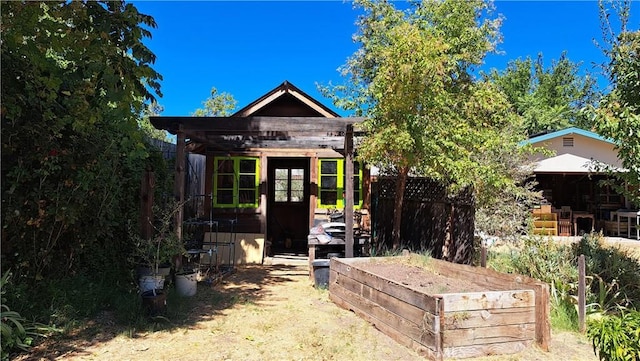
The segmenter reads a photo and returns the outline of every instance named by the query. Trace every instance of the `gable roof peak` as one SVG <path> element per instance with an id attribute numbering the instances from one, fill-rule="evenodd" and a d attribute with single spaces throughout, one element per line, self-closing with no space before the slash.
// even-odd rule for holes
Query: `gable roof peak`
<path id="1" fill-rule="evenodd" d="M 555 138 L 577 134 L 585 137 L 602 141 L 609 143 L 614 143 L 614 141 L 598 134 L 594 132 L 576 127 L 569 127 L 564 129 L 553 131 L 532 136 L 525 142 L 531 144 L 537 143 Z"/>
<path id="2" fill-rule="evenodd" d="M 250 116 L 273 103 L 284 96 L 289 95 L 296 99 L 306 107 L 321 117 L 332 118 L 339 117 L 339 114 L 338 114 L 301 90 L 287 80 L 284 80 L 281 84 L 233 114 L 234 117 Z"/>

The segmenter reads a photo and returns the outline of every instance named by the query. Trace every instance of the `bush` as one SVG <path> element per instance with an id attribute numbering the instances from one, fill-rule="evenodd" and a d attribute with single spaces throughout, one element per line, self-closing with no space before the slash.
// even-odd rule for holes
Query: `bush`
<path id="1" fill-rule="evenodd" d="M 569 246 L 558 244 L 549 238 L 537 237 L 529 237 L 524 240 L 522 248 L 519 253 L 514 253 L 512 259 L 514 271 L 520 274 L 526 275 L 550 284 L 551 285 L 573 284 L 578 280 L 578 275 L 576 267 L 576 258 Z"/>
<path id="2" fill-rule="evenodd" d="M 637 311 L 640 301 L 640 263 L 626 251 L 619 248 L 604 246 L 602 234 L 592 233 L 584 236 L 579 243 L 569 246 L 558 244 L 549 238 L 537 237 L 526 238 L 519 250 L 508 253 L 489 252 L 490 267 L 502 272 L 523 274 L 550 284 L 551 300 L 551 321 L 554 329 L 577 330 L 577 259 L 580 254 L 585 255 L 586 265 L 586 272 L 590 281 L 587 285 L 587 304 L 592 317 L 606 315 L 623 307 Z M 607 338 L 600 342 L 607 342 Z"/>
<path id="3" fill-rule="evenodd" d="M 594 351 L 598 356 L 600 360 L 607 361 L 636 361 L 640 360 L 640 311 L 634 310 L 623 310 L 619 315 L 606 315 L 598 319 L 591 320 L 588 325 L 587 336 L 592 342 Z"/>
<path id="4" fill-rule="evenodd" d="M 0 280 L 0 333 L 1 355 L 2 361 L 9 360 L 11 353 L 19 350 L 26 351 L 30 348 L 33 342 L 36 337 L 43 337 L 48 332 L 54 330 L 45 325 L 29 321 L 22 316 L 17 311 L 12 311 L 7 304 L 7 300 L 5 296 L 11 275 L 10 271 L 6 271 Z"/>
<path id="5" fill-rule="evenodd" d="M 502 272 L 522 274 L 539 280 L 549 284 L 550 288 L 551 312 L 551 323 L 554 328 L 566 330 L 577 330 L 577 312 L 575 308 L 575 295 L 577 291 L 577 283 L 578 275 L 575 263 L 575 257 L 570 247 L 558 244 L 549 238 L 539 237 L 529 237 L 524 239 L 522 246 L 518 251 L 514 251 L 510 254 L 490 254 L 491 267 Z"/>
<path id="6" fill-rule="evenodd" d="M 636 309 L 640 308 L 640 262 L 627 251 L 618 247 L 604 246 L 603 237 L 601 233 L 592 233 L 584 236 L 574 247 L 573 251 L 576 257 L 581 254 L 585 255 L 587 275 L 591 275 L 596 281 L 589 284 L 589 302 L 598 304 L 599 308 L 603 311 L 621 306 Z"/>

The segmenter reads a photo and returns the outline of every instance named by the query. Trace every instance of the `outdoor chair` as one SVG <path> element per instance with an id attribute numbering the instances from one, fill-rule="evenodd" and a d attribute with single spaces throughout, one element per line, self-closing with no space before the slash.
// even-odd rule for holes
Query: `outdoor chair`
<path id="1" fill-rule="evenodd" d="M 559 229 L 559 236 L 572 236 L 572 211 L 570 206 L 561 206 L 558 217 Z"/>

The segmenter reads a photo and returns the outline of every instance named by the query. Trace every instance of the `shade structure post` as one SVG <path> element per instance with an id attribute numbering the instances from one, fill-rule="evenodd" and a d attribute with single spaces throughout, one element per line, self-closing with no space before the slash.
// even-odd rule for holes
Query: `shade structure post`
<path id="1" fill-rule="evenodd" d="M 354 158 L 353 135 L 353 125 L 349 124 L 346 128 L 345 137 L 345 177 L 344 192 L 345 196 L 344 203 L 345 207 L 344 211 L 346 231 L 345 234 L 345 257 L 349 258 L 353 257 L 354 249 L 354 234 L 353 230 L 354 212 L 354 181 L 353 183 L 354 169 L 353 164 Z"/>
<path id="2" fill-rule="evenodd" d="M 177 211 L 175 215 L 174 226 L 175 232 L 178 239 L 182 240 L 182 227 L 184 212 L 185 174 L 185 134 L 180 128 L 177 132 L 177 143 L 176 150 L 175 171 L 174 194 L 178 207 Z"/>

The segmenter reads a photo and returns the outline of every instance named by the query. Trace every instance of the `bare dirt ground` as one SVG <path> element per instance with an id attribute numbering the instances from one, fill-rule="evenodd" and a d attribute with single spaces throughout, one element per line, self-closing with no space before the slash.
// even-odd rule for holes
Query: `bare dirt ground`
<path id="1" fill-rule="evenodd" d="M 200 282 L 196 296 L 186 300 L 178 300 L 170 296 L 168 302 L 178 302 L 184 311 L 174 313 L 188 316 L 182 321 L 158 319 L 158 323 L 165 325 L 161 331 L 139 332 L 117 326 L 107 312 L 80 329 L 64 337 L 52 338 L 37 346 L 29 354 L 20 356 L 18 360 L 295 360 L 425 360 L 413 351 L 397 343 L 351 312 L 341 309 L 329 300 L 328 291 L 315 289 L 308 275 L 308 267 L 303 265 L 262 265 L 242 267 L 214 287 Z M 477 358 L 473 360 L 490 361 L 522 360 L 527 361 L 562 360 L 597 360 L 587 339 L 571 333 L 554 334 L 550 352 L 545 352 L 533 347 L 518 354 Z M 170 310 L 167 319 L 175 317 Z"/>

